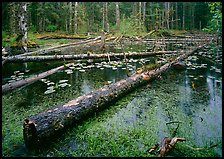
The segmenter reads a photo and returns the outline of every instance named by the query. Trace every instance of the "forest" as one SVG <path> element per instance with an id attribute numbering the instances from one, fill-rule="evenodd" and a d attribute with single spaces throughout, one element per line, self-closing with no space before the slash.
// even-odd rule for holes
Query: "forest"
<path id="1" fill-rule="evenodd" d="M 222 157 L 222 33 L 222 2 L 217 2 L 2 2 L 2 157 L 141 157 Z"/>

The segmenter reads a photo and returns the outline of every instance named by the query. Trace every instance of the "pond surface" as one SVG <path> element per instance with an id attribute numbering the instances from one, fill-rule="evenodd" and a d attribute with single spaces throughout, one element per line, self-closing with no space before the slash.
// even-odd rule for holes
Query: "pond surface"
<path id="1" fill-rule="evenodd" d="M 186 62 L 188 66 L 187 70 L 179 71 L 171 69 L 157 80 L 137 89 L 115 103 L 107 107 L 104 111 L 98 112 L 93 116 L 85 121 L 70 129 L 57 140 L 50 145 L 49 149 L 47 149 L 35 154 L 27 151 L 24 147 L 22 135 L 22 122 L 24 118 L 36 114 L 45 110 L 50 107 L 67 102 L 79 96 L 102 87 L 103 85 L 115 82 L 127 77 L 126 67 L 123 62 L 113 61 L 109 64 L 105 62 L 92 64 L 86 64 L 74 63 L 74 68 L 68 68 L 45 78 L 45 82 L 41 80 L 17 90 L 8 93 L 2 96 L 3 114 L 2 120 L 3 126 L 2 136 L 3 156 L 156 156 L 145 152 L 145 151 L 166 136 L 171 138 L 178 124 L 166 124 L 173 121 L 178 121 L 180 123 L 175 135 L 186 138 L 186 142 L 177 142 L 175 150 L 168 155 L 173 156 L 196 156 L 200 157 L 217 156 L 222 156 L 222 79 L 219 67 L 194 56 L 190 56 Z M 31 63 L 27 65 L 11 64 L 5 65 L 3 72 L 3 84 L 12 79 L 10 76 L 17 75 L 15 71 L 19 70 L 24 73 L 22 78 L 30 75 L 36 72 L 41 72 L 62 65 L 59 61 L 54 63 L 41 63 L 37 64 Z M 155 62 L 156 57 L 144 59 L 129 59 L 128 64 L 129 74 L 134 73 L 136 69 L 143 65 L 149 65 Z M 188 146 L 195 147 L 207 147 L 217 144 L 215 147 L 199 151 L 191 150 Z M 43 94 L 53 85 L 55 92 L 48 94 Z M 64 86 L 60 85 L 60 80 L 68 80 Z M 73 70 L 70 75 L 68 70 Z"/>

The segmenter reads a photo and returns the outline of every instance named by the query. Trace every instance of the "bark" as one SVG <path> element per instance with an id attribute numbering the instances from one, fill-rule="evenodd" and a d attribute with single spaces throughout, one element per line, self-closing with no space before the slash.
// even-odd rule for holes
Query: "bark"
<path id="1" fill-rule="evenodd" d="M 141 17 L 142 14 L 142 10 L 141 12 L 142 8 L 142 2 L 139 2 L 139 24 L 141 23 L 142 15 Z"/>
<path id="2" fill-rule="evenodd" d="M 101 36 L 99 36 L 97 37 L 96 38 L 83 41 L 73 43 L 65 44 L 57 46 L 55 46 L 48 48 L 35 51 L 22 54 L 18 55 L 16 55 L 16 57 L 25 56 L 35 54 L 45 54 L 50 53 L 55 51 L 51 49 L 56 49 L 70 46 L 83 44 L 93 42 L 101 38 Z"/>
<path id="3" fill-rule="evenodd" d="M 120 15 L 119 6 L 119 2 L 116 2 L 116 22 L 117 30 L 121 29 L 120 28 Z"/>
<path id="4" fill-rule="evenodd" d="M 112 102 L 117 100 L 126 94 L 140 85 L 146 84 L 148 82 L 154 79 L 159 75 L 164 72 L 170 67 L 177 62 L 184 59 L 198 50 L 201 46 L 200 47 L 191 52 L 186 53 L 181 55 L 174 60 L 162 66 L 157 69 L 144 72 L 140 74 L 135 74 L 125 79 L 121 80 L 117 82 L 103 87 L 97 90 L 84 95 L 77 98 L 68 102 L 68 103 L 55 106 L 41 113 L 28 117 L 24 120 L 23 127 L 23 134 L 26 147 L 30 149 L 36 149 L 52 141 L 68 128 L 73 126 L 84 118 L 89 116 L 94 113 L 108 106 Z"/>
<path id="5" fill-rule="evenodd" d="M 187 2 L 183 2 L 183 11 L 182 24 L 182 28 L 184 31 L 185 27 L 185 3 Z"/>
<path id="6" fill-rule="evenodd" d="M 69 19 L 69 33 L 72 33 L 72 2 L 69 2 L 69 10 L 70 14 Z"/>
<path id="7" fill-rule="evenodd" d="M 175 2 L 176 6 L 175 10 L 176 18 L 176 29 L 178 29 L 178 9 L 177 2 Z"/>
<path id="8" fill-rule="evenodd" d="M 105 17 L 104 4 L 106 2 L 102 2 L 102 31 L 104 31 L 105 21 Z"/>
<path id="9" fill-rule="evenodd" d="M 145 20 L 146 12 L 146 2 L 143 2 L 143 24 L 145 24 Z"/>
<path id="10" fill-rule="evenodd" d="M 10 2 L 9 5 L 9 14 L 10 18 L 9 18 L 10 20 L 9 25 L 10 23 L 10 33 L 11 35 L 15 34 L 16 31 L 15 30 L 16 27 L 15 22 L 16 21 L 15 14 L 15 2 Z"/>
<path id="11" fill-rule="evenodd" d="M 105 15 L 106 13 L 105 17 L 106 15 L 106 29 L 108 33 L 109 31 L 109 26 L 108 13 L 108 2 L 104 2 L 107 3 L 104 5 L 106 5 L 105 9 L 106 9 L 105 13 L 106 11 Z"/>
<path id="12" fill-rule="evenodd" d="M 27 49 L 27 34 L 28 36 L 27 29 L 27 3 L 25 2 L 21 2 L 20 4 L 19 21 L 19 25 L 20 31 L 19 35 L 17 39 L 18 39 L 18 46 L 20 46 L 24 48 L 25 52 L 29 51 Z"/>
<path id="13" fill-rule="evenodd" d="M 5 93 L 14 89 L 30 83 L 32 83 L 36 81 L 52 74 L 57 72 L 57 71 L 61 70 L 65 68 L 64 64 L 63 66 L 58 67 L 42 73 L 35 75 L 34 75 L 31 77 L 21 80 L 17 81 L 13 83 L 6 84 L 2 86 L 2 93 Z M 69 65 L 68 63 L 67 65 Z"/>
<path id="14" fill-rule="evenodd" d="M 90 59 L 107 59 L 108 57 L 108 55 L 106 54 L 78 54 L 74 55 L 52 55 L 34 56 L 19 56 L 2 57 L 2 60 L 8 60 L 5 62 L 26 62 L 39 61 L 43 61 L 62 60 L 71 60 Z M 157 55 L 168 54 L 172 54 L 179 53 L 176 51 L 159 51 L 157 52 L 147 52 L 139 53 L 135 52 L 131 53 L 125 53 L 126 57 L 139 58 L 153 56 Z M 121 53 L 111 53 L 109 54 L 110 59 L 115 59 L 119 58 L 123 59 L 123 54 Z"/>
<path id="15" fill-rule="evenodd" d="M 74 33 L 76 33 L 77 35 L 78 31 L 78 2 L 75 2 L 75 6 L 74 19 Z"/>

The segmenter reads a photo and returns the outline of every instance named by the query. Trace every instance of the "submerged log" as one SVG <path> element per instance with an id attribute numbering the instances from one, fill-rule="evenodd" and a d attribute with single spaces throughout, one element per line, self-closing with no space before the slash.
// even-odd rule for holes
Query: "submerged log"
<path id="1" fill-rule="evenodd" d="M 156 69 L 144 72 L 140 74 L 135 74 L 131 76 L 112 84 L 103 86 L 103 87 L 97 90 L 81 96 L 64 104 L 52 107 L 47 110 L 43 112 L 29 117 L 24 120 L 23 127 L 23 134 L 26 147 L 30 149 L 36 149 L 41 147 L 44 142 L 46 146 L 46 144 L 52 141 L 68 128 L 73 126 L 84 118 L 89 116 L 95 112 L 99 111 L 99 110 L 109 106 L 111 102 L 115 101 L 137 87 L 146 83 L 154 79 L 158 76 L 165 71 L 175 63 L 179 61 L 184 59 L 195 52 L 203 46 L 201 46 L 194 50 L 181 55 L 172 61 Z"/>
<path id="2" fill-rule="evenodd" d="M 123 53 L 111 53 L 109 54 L 85 54 L 67 55 L 56 55 L 30 56 L 19 56 L 21 57 L 16 56 L 6 57 L 2 57 L 2 60 L 7 60 L 7 62 L 26 62 L 39 61 L 43 61 L 60 60 L 71 60 L 90 59 L 96 59 L 103 58 L 108 59 L 108 55 L 109 56 L 111 60 L 119 58 L 123 59 L 124 57 Z M 138 57 L 140 58 L 145 57 L 157 55 L 168 54 L 175 54 L 179 52 L 177 51 L 159 51 L 157 52 L 147 52 L 139 53 L 135 52 L 129 53 L 125 53 L 126 56 L 129 57 L 135 58 Z"/>
<path id="3" fill-rule="evenodd" d="M 65 68 L 64 64 L 63 66 L 60 66 L 58 67 L 47 71 L 36 75 L 34 75 L 31 77 L 21 80 L 17 81 L 13 83 L 6 84 L 2 86 L 2 93 L 5 93 L 9 91 L 22 86 L 36 81 L 52 74 L 57 72 L 57 71 L 61 70 Z M 65 65 L 67 66 L 70 64 Z"/>

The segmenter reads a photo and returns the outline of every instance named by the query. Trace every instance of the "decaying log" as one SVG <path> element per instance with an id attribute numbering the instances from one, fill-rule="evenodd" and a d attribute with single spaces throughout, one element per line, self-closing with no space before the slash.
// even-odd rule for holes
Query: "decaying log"
<path id="1" fill-rule="evenodd" d="M 45 146 L 56 138 L 59 134 L 63 132 L 68 128 L 73 126 L 81 120 L 102 109 L 109 106 L 110 103 L 120 98 L 132 90 L 141 85 L 145 84 L 154 79 L 159 75 L 165 71 L 175 63 L 179 61 L 184 59 L 195 52 L 203 46 L 200 47 L 190 52 L 188 52 L 179 56 L 174 60 L 170 62 L 163 65 L 157 69 L 146 71 L 140 74 L 135 74 L 131 76 L 112 84 L 103 86 L 103 87 L 97 90 L 81 96 L 64 104 L 58 105 L 51 108 L 43 112 L 26 118 L 23 123 L 23 132 L 25 144 L 28 148 L 33 149 L 40 148 L 45 142 Z M 178 139 L 172 141 L 173 144 Z"/>
<path id="2" fill-rule="evenodd" d="M 2 60 L 7 60 L 7 62 L 26 62 L 39 61 L 43 61 L 60 60 L 72 60 L 91 59 L 99 59 L 101 58 L 108 59 L 108 55 L 109 56 L 111 60 L 115 60 L 118 58 L 124 59 L 124 53 L 111 53 L 109 54 L 84 54 L 66 55 L 52 55 L 34 56 L 19 56 L 2 57 Z M 158 51 L 156 52 L 144 52 L 140 53 L 135 52 L 125 53 L 126 57 L 139 58 L 147 57 L 156 55 L 169 54 L 175 54 L 179 52 L 177 51 Z"/>
<path id="3" fill-rule="evenodd" d="M 76 45 L 83 44 L 95 41 L 101 38 L 101 36 L 100 36 L 96 37 L 97 38 L 82 41 L 73 43 L 65 44 L 57 46 L 50 47 L 45 49 L 41 49 L 36 51 L 26 53 L 18 55 L 16 55 L 17 57 L 30 55 L 35 54 L 45 54 L 49 52 L 50 51 L 55 51 L 51 49 L 55 49 L 60 48 Z"/>
<path id="4" fill-rule="evenodd" d="M 40 79 L 50 75 L 57 72 L 57 71 L 61 70 L 65 68 L 64 64 L 63 66 L 60 66 L 58 67 L 47 71 L 36 75 L 34 75 L 31 77 L 21 80 L 11 83 L 3 85 L 2 88 L 2 93 L 5 93 L 9 91 L 22 86 L 36 81 Z M 69 66 L 69 64 L 66 64 L 66 66 Z"/>

